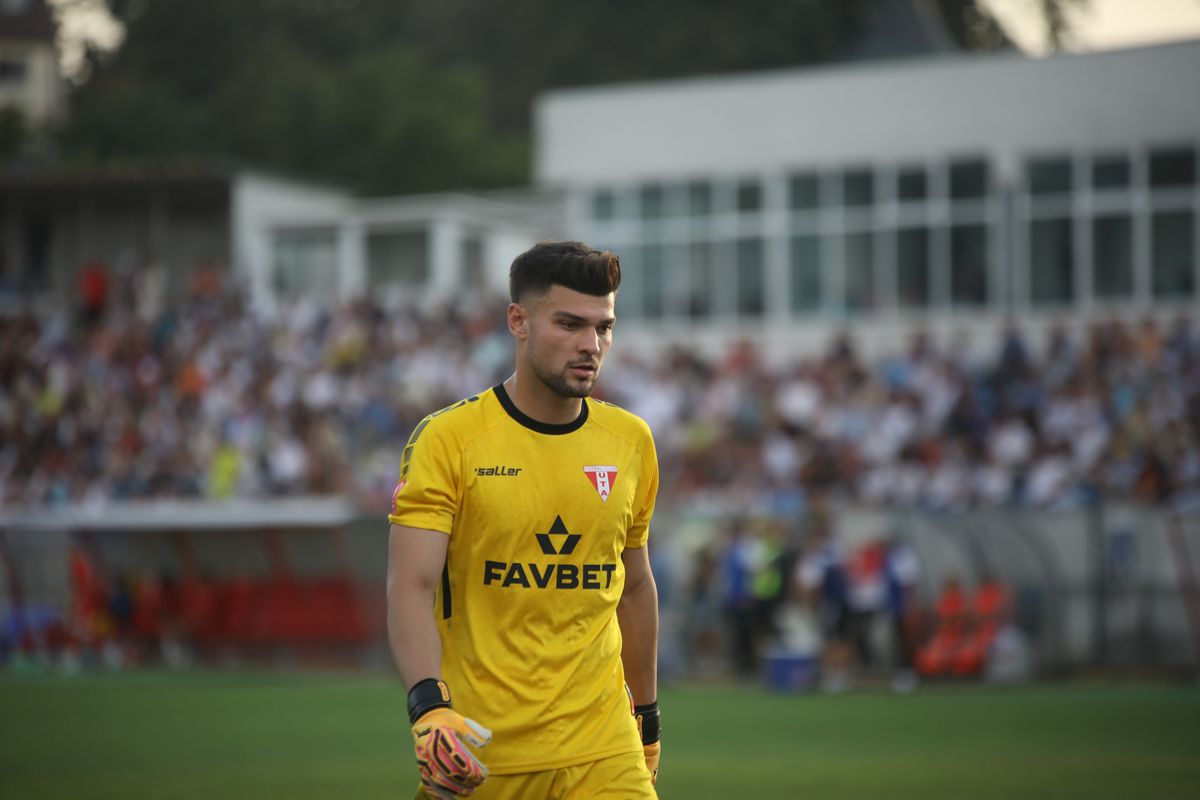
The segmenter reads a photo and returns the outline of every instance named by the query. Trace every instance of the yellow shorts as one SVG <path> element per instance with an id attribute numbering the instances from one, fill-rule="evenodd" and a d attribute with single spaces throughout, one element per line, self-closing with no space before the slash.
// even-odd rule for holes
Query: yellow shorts
<path id="1" fill-rule="evenodd" d="M 614 756 L 593 762 L 546 771 L 505 775 L 492 775 L 471 796 L 471 800 L 658 800 L 641 751 Z M 416 800 L 426 800 L 426 795 L 418 788 Z"/>

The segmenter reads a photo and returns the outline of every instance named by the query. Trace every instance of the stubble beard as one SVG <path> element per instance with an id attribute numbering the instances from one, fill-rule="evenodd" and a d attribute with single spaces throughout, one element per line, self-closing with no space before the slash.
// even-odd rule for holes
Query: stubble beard
<path id="1" fill-rule="evenodd" d="M 598 366 L 589 381 L 573 383 L 567 373 L 570 367 L 564 367 L 562 371 L 556 372 L 532 358 L 530 362 L 534 374 L 546 387 L 562 397 L 575 398 L 583 398 L 590 397 L 597 378 L 599 370 Z"/>

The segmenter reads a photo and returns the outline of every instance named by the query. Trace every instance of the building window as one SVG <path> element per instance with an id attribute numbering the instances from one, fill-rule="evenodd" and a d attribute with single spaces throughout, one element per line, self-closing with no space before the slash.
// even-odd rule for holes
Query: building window
<path id="1" fill-rule="evenodd" d="M 11 57 L 0 59 L 0 83 L 22 83 L 26 80 L 27 70 L 27 66 L 25 62 Z"/>
<path id="2" fill-rule="evenodd" d="M 714 267 L 713 246 L 710 242 L 692 242 L 688 247 L 688 266 L 687 270 L 688 286 L 688 313 L 694 318 L 709 317 L 713 312 L 713 294 L 716 282 L 716 276 Z"/>
<path id="3" fill-rule="evenodd" d="M 872 170 L 859 168 L 846 171 L 843 176 L 843 202 L 846 207 L 859 207 L 870 206 L 874 201 L 873 180 L 874 176 Z"/>
<path id="4" fill-rule="evenodd" d="M 765 303 L 764 292 L 764 282 L 763 245 L 760 239 L 742 239 L 737 242 L 737 270 L 736 274 L 737 284 L 737 311 L 740 316 L 758 317 L 762 315 Z"/>
<path id="5" fill-rule="evenodd" d="M 374 288 L 393 286 L 405 291 L 416 291 L 424 288 L 430 279 L 429 258 L 429 247 L 427 231 L 423 229 L 405 231 L 390 231 L 368 232 L 366 239 L 367 275 L 369 287 Z"/>
<path id="6" fill-rule="evenodd" d="M 316 230 L 281 231 L 274 235 L 272 282 L 276 293 L 282 297 L 293 297 L 306 296 L 325 301 L 332 301 L 337 295 L 337 236 L 335 230 Z"/>
<path id="7" fill-rule="evenodd" d="M 749 180 L 737 183 L 736 192 L 736 198 L 737 210 L 742 213 L 753 213 L 762 209 L 762 190 L 759 181 Z"/>
<path id="8" fill-rule="evenodd" d="M 1099 156 L 1094 159 L 1091 169 L 1092 185 L 1095 190 L 1123 189 L 1128 188 L 1131 182 L 1131 171 L 1128 157 L 1123 155 L 1115 155 L 1111 156 Z"/>
<path id="9" fill-rule="evenodd" d="M 615 216 L 615 199 L 613 191 L 605 189 L 596 191 L 592 194 L 591 201 L 591 216 L 593 221 L 600 222 L 611 221 Z"/>
<path id="10" fill-rule="evenodd" d="M 485 270 L 483 242 L 478 234 L 465 236 L 462 240 L 460 254 L 463 273 L 463 283 L 468 287 L 479 289 L 485 288 L 487 284 Z"/>
<path id="11" fill-rule="evenodd" d="M 897 234 L 897 301 L 900 308 L 915 309 L 924 308 L 929 305 L 930 289 L 929 248 L 930 234 L 926 227 L 900 229 Z"/>
<path id="12" fill-rule="evenodd" d="M 980 159 L 965 159 L 952 162 L 950 166 L 950 195 L 952 199 L 961 200 L 981 199 L 987 196 L 988 190 L 988 170 L 986 162 Z"/>
<path id="13" fill-rule="evenodd" d="M 644 317 L 652 319 L 662 318 L 666 312 L 665 268 L 664 249 L 659 243 L 643 246 L 640 268 L 642 275 L 642 312 Z"/>
<path id="14" fill-rule="evenodd" d="M 1096 298 L 1107 299 L 1129 298 L 1133 292 L 1133 251 L 1132 220 L 1127 216 L 1105 216 L 1096 218 L 1092 221 L 1093 291 Z"/>
<path id="15" fill-rule="evenodd" d="M 873 256 L 873 234 L 869 232 L 851 232 L 844 237 L 845 309 L 850 312 L 860 312 L 875 308 L 875 290 Z"/>
<path id="16" fill-rule="evenodd" d="M 1192 213 L 1185 211 L 1156 213 L 1152 218 L 1152 290 L 1155 297 L 1169 298 L 1190 296 L 1195 292 L 1193 271 L 1194 227 Z"/>
<path id="17" fill-rule="evenodd" d="M 951 251 L 950 294 L 952 306 L 982 306 L 987 304 L 988 288 L 987 230 L 984 225 L 971 224 L 967 225 L 955 225 L 951 230 Z"/>
<path id="18" fill-rule="evenodd" d="M 822 302 L 822 275 L 820 239 L 816 236 L 795 236 L 791 240 L 790 279 L 790 307 L 795 312 L 805 313 L 819 310 Z"/>
<path id="19" fill-rule="evenodd" d="M 816 210 L 819 206 L 819 177 L 814 174 L 793 175 L 789 182 L 789 207 L 795 210 Z"/>
<path id="20" fill-rule="evenodd" d="M 644 291 L 644 273 L 640 262 L 641 248 L 635 247 L 614 248 L 596 245 L 600 249 L 607 249 L 617 253 L 621 260 L 622 273 L 621 288 L 617 293 L 615 311 L 617 318 L 633 319 L 642 317 L 642 303 Z"/>
<path id="21" fill-rule="evenodd" d="M 921 201 L 926 199 L 928 194 L 926 170 L 922 167 L 908 167 L 900 170 L 898 175 L 897 196 L 901 202 Z"/>
<path id="22" fill-rule="evenodd" d="M 687 203 L 689 216 L 696 217 L 708 217 L 712 211 L 712 188 L 710 183 L 699 181 L 688 183 L 687 192 Z"/>
<path id="23" fill-rule="evenodd" d="M 1027 174 L 1029 190 L 1032 194 L 1042 195 L 1070 193 L 1072 185 L 1072 162 L 1066 158 L 1043 158 L 1031 160 L 1027 166 Z"/>
<path id="24" fill-rule="evenodd" d="M 1031 234 L 1030 288 L 1032 303 L 1039 305 L 1065 305 L 1072 301 L 1074 288 L 1073 275 L 1073 264 L 1072 227 L 1070 218 L 1054 218 L 1033 221 L 1030 226 Z"/>
<path id="25" fill-rule="evenodd" d="M 664 216 L 664 192 L 662 186 L 655 184 L 643 186 L 639 193 L 639 201 L 641 217 L 646 220 L 658 220 Z"/>
<path id="26" fill-rule="evenodd" d="M 1173 147 L 1153 150 L 1150 154 L 1149 163 L 1149 176 L 1151 186 L 1155 188 L 1165 188 L 1188 187 L 1196 184 L 1196 155 L 1194 149 L 1189 147 Z"/>

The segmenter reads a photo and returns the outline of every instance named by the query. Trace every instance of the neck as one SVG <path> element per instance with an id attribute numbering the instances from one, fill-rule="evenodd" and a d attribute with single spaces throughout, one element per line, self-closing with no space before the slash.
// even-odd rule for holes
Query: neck
<path id="1" fill-rule="evenodd" d="M 577 419 L 582 411 L 582 397 L 565 397 L 552 390 L 531 374 L 518 366 L 516 372 L 504 382 L 505 389 L 516 408 L 534 420 L 550 424 L 564 424 L 572 422 Z"/>

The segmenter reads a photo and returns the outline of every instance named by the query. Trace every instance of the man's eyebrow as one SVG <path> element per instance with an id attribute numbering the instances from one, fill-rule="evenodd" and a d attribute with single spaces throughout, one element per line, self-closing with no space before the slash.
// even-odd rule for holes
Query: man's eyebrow
<path id="1" fill-rule="evenodd" d="M 552 316 L 562 319 L 576 322 L 585 323 L 590 322 L 589 318 L 563 310 L 557 310 L 552 312 Z M 606 322 L 609 323 L 615 322 L 615 316 L 609 316 L 597 320 L 597 324 Z"/>

